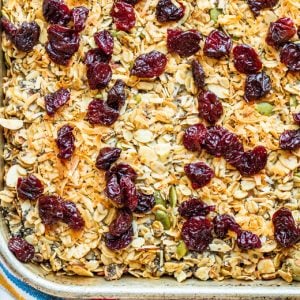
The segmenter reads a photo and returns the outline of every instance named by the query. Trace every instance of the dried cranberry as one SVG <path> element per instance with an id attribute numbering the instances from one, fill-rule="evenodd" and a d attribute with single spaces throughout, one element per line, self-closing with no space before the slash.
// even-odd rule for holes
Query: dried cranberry
<path id="1" fill-rule="evenodd" d="M 132 5 L 124 2 L 122 1 L 118 1 L 116 2 L 115 2 L 110 13 L 110 14 L 114 21 L 118 30 L 129 31 L 135 26 L 136 19 L 134 9 Z"/>
<path id="2" fill-rule="evenodd" d="M 90 124 L 97 124 L 105 126 L 109 126 L 113 124 L 117 119 L 119 115 L 118 111 L 115 110 L 111 108 L 102 100 L 98 99 L 93 99 L 90 103 L 88 107 L 87 116 L 87 118 Z"/>
<path id="3" fill-rule="evenodd" d="M 43 6 L 42 8 L 44 17 L 46 21 L 52 24 L 55 24 L 66 25 L 70 22 L 71 18 L 71 13 L 67 5 L 61 0 L 44 0 L 43 2 Z"/>
<path id="4" fill-rule="evenodd" d="M 245 176 L 249 176 L 254 175 L 261 171 L 265 166 L 267 162 L 267 159 L 268 155 L 266 149 L 262 146 L 258 146 L 253 149 L 253 150 L 245 152 L 242 154 L 238 161 L 236 161 L 234 165 L 241 174 Z"/>
<path id="5" fill-rule="evenodd" d="M 112 174 L 107 180 L 105 191 L 106 196 L 110 199 L 114 201 L 117 205 L 123 205 L 122 198 L 121 188 L 119 184 L 117 175 L 116 174 Z"/>
<path id="6" fill-rule="evenodd" d="M 138 198 L 136 189 L 135 185 L 131 179 L 127 176 L 123 176 L 120 180 L 120 185 L 123 198 L 123 202 L 126 207 L 127 207 L 132 211 L 134 211 L 136 209 L 138 202 Z"/>
<path id="7" fill-rule="evenodd" d="M 223 113 L 223 108 L 222 104 L 219 100 L 215 94 L 209 91 L 202 91 L 198 96 L 198 106 L 199 116 L 201 117 L 208 122 L 212 124 L 214 124 L 219 120 Z"/>
<path id="8" fill-rule="evenodd" d="M 250 231 L 242 230 L 243 231 L 239 231 L 237 235 L 237 244 L 240 249 L 244 250 L 248 250 L 257 248 L 261 248 L 261 242 L 258 236 Z"/>
<path id="9" fill-rule="evenodd" d="M 298 113 L 294 113 L 293 115 L 293 119 L 296 124 L 300 126 L 300 112 Z"/>
<path id="10" fill-rule="evenodd" d="M 193 77 L 196 87 L 200 90 L 204 88 L 205 84 L 205 74 L 203 69 L 201 65 L 197 60 L 193 60 L 192 63 L 192 71 Z"/>
<path id="11" fill-rule="evenodd" d="M 55 224 L 59 221 L 63 220 L 64 212 L 61 204 L 63 200 L 60 197 L 52 195 L 53 196 L 44 196 L 40 197 L 38 201 L 38 205 L 39 215 L 41 219 L 43 224 L 47 225 L 51 225 Z"/>
<path id="12" fill-rule="evenodd" d="M 59 90 L 53 93 L 46 95 L 44 99 L 45 101 L 45 105 L 46 111 L 49 116 L 53 116 L 58 110 L 61 107 L 69 101 L 70 97 L 70 91 L 66 89 L 62 88 L 59 89 Z"/>
<path id="13" fill-rule="evenodd" d="M 107 55 L 112 55 L 114 46 L 114 41 L 112 36 L 109 31 L 105 30 L 99 32 L 94 34 L 94 39 L 96 44 L 101 51 Z"/>
<path id="14" fill-rule="evenodd" d="M 67 160 L 70 159 L 75 150 L 75 144 L 74 146 L 75 141 L 75 137 L 72 131 L 73 131 L 73 127 L 69 125 L 63 125 L 58 131 L 56 142 L 58 149 L 59 149 L 58 158 Z"/>
<path id="15" fill-rule="evenodd" d="M 174 5 L 172 1 L 170 0 L 159 0 L 157 5 L 156 8 L 156 17 L 158 21 L 162 23 L 170 21 L 177 21 L 181 19 L 184 15 L 185 7 L 180 3 L 180 7 Z"/>
<path id="16" fill-rule="evenodd" d="M 229 230 L 233 231 L 237 233 L 240 231 L 240 227 L 236 222 L 233 217 L 227 214 L 222 214 L 224 215 L 219 215 L 214 218 L 213 220 L 215 235 L 216 233 L 217 237 L 221 239 L 225 238 Z"/>
<path id="17" fill-rule="evenodd" d="M 121 0 L 123 1 L 134 6 L 136 4 L 141 0 Z"/>
<path id="18" fill-rule="evenodd" d="M 132 225 L 132 214 L 130 210 L 126 208 L 124 208 L 119 210 L 116 219 L 113 220 L 109 227 L 109 233 L 117 237 L 120 236 L 128 231 Z"/>
<path id="19" fill-rule="evenodd" d="M 265 96 L 270 92 L 271 88 L 271 81 L 269 76 L 263 72 L 262 72 L 255 74 L 251 74 L 247 76 L 245 87 L 245 92 L 244 97 L 246 101 L 258 100 Z"/>
<path id="20" fill-rule="evenodd" d="M 97 47 L 96 49 L 92 49 L 87 52 L 84 59 L 84 63 L 89 67 L 89 66 L 93 65 L 98 62 L 107 63 L 111 60 L 111 56 L 106 54 L 99 49 Z"/>
<path id="21" fill-rule="evenodd" d="M 125 103 L 126 98 L 125 89 L 125 84 L 123 80 L 119 79 L 115 82 L 115 83 L 113 87 L 109 90 L 107 98 L 107 105 L 112 108 L 118 111 L 120 111 L 123 106 Z"/>
<path id="22" fill-rule="evenodd" d="M 82 230 L 84 227 L 85 223 L 79 211 L 76 206 L 76 204 L 71 201 L 62 201 L 61 203 L 61 207 L 63 212 L 63 216 L 62 221 L 69 225 L 70 228 L 74 230 Z"/>
<path id="23" fill-rule="evenodd" d="M 181 235 L 188 249 L 199 252 L 203 252 L 208 246 L 212 242 L 213 238 L 212 234 L 213 226 L 211 222 L 203 217 L 192 217 L 183 224 Z"/>
<path id="24" fill-rule="evenodd" d="M 106 233 L 104 237 L 105 243 L 108 248 L 112 250 L 119 250 L 125 248 L 131 243 L 133 234 L 133 230 L 131 226 L 130 229 L 126 232 L 124 233 L 120 236 L 115 236 L 109 233 Z"/>
<path id="25" fill-rule="evenodd" d="M 295 130 L 285 130 L 280 136 L 279 145 L 280 143 L 280 148 L 284 150 L 297 150 L 300 146 L 300 130 L 299 128 Z"/>
<path id="26" fill-rule="evenodd" d="M 12 23 L 10 23 L 8 19 L 2 17 L 1 20 L 2 27 L 7 36 L 7 38 L 11 40 L 18 50 L 25 52 L 29 52 L 33 50 L 34 46 L 38 43 L 40 34 L 40 29 L 39 25 L 35 22 L 24 22 L 22 23 L 20 28 L 15 27 Z"/>
<path id="27" fill-rule="evenodd" d="M 300 232 L 299 228 L 296 227 L 295 221 L 291 212 L 289 209 L 282 207 L 273 214 L 272 220 L 274 227 L 274 233 L 276 241 L 283 247 L 290 247 L 297 243 L 300 239 Z"/>
<path id="28" fill-rule="evenodd" d="M 51 60 L 55 63 L 59 65 L 68 66 L 72 57 L 72 55 L 66 53 L 58 52 L 54 49 L 53 49 L 51 44 L 50 43 L 46 43 L 45 48 L 48 55 Z"/>
<path id="29" fill-rule="evenodd" d="M 158 51 L 153 50 L 155 51 L 148 52 L 150 53 L 143 54 L 137 57 L 131 70 L 131 75 L 134 75 L 138 77 L 145 78 L 151 78 L 160 76 L 164 71 L 167 63 L 167 59 L 166 55 Z"/>
<path id="30" fill-rule="evenodd" d="M 205 41 L 204 49 L 203 50 L 205 55 L 209 57 L 216 58 L 218 59 L 229 55 L 232 45 L 232 41 L 230 37 L 231 36 L 229 36 L 223 32 L 218 30 L 213 30 L 208 36 Z"/>
<path id="31" fill-rule="evenodd" d="M 239 161 L 244 152 L 243 144 L 240 141 L 238 137 L 234 134 L 228 131 L 226 132 L 222 138 L 222 155 L 226 160 L 229 163 L 233 165 L 238 161 Z"/>
<path id="32" fill-rule="evenodd" d="M 19 198 L 25 200 L 35 200 L 39 198 L 43 193 L 44 191 L 44 187 L 41 181 L 35 176 L 31 174 L 31 175 L 28 176 L 23 178 L 18 178 L 17 185 L 17 193 Z"/>
<path id="33" fill-rule="evenodd" d="M 120 163 L 111 168 L 110 170 L 106 172 L 106 179 L 110 178 L 113 174 L 117 175 L 118 180 L 120 181 L 122 177 L 124 177 L 125 176 L 130 178 L 134 183 L 137 177 L 137 174 L 133 168 L 129 165 L 124 163 Z"/>
<path id="34" fill-rule="evenodd" d="M 152 210 L 152 209 L 155 205 L 155 199 L 153 195 L 147 195 L 143 193 L 139 192 L 137 194 L 138 198 L 138 202 L 137 206 L 134 211 L 135 213 L 142 214 L 146 213 Z"/>
<path id="35" fill-rule="evenodd" d="M 89 65 L 88 64 L 87 75 L 88 81 L 90 89 L 94 90 L 98 89 L 102 89 L 106 87 L 111 79 L 112 75 L 112 71 L 110 66 L 108 65 L 110 64 L 100 62 L 96 62 L 96 63 Z"/>
<path id="36" fill-rule="evenodd" d="M 248 74 L 257 73 L 262 67 L 262 63 L 258 55 L 255 50 L 251 47 L 247 45 L 242 44 L 234 47 L 233 51 L 234 59 L 234 65 L 237 70 L 242 73 Z"/>
<path id="37" fill-rule="evenodd" d="M 260 14 L 260 10 L 268 8 L 272 8 L 277 4 L 279 0 L 247 0 L 247 2 L 251 10 L 255 16 L 258 16 Z"/>
<path id="38" fill-rule="evenodd" d="M 180 55 L 182 57 L 187 57 L 193 55 L 200 50 L 200 46 L 199 44 L 202 38 L 200 33 L 195 30 L 181 31 L 183 30 L 177 29 L 168 29 L 167 32 L 167 43 L 168 51 L 171 53 L 176 53 Z"/>
<path id="39" fill-rule="evenodd" d="M 287 18 L 280 18 L 275 22 L 271 22 L 270 25 L 266 39 L 267 44 L 276 48 L 278 48 L 287 42 L 295 35 L 296 31 L 296 29 L 292 20 L 293 19 Z"/>
<path id="40" fill-rule="evenodd" d="M 76 7 L 71 10 L 71 13 L 74 25 L 74 29 L 76 32 L 80 32 L 84 30 L 89 13 L 89 9 L 85 8 L 87 7 L 80 6 L 78 7 Z"/>
<path id="41" fill-rule="evenodd" d="M 118 148 L 110 147 L 106 147 L 101 149 L 98 156 L 96 160 L 96 167 L 99 169 L 104 170 L 108 170 L 111 166 L 111 164 L 115 162 L 120 156 L 122 150 Z"/>
<path id="42" fill-rule="evenodd" d="M 203 162 L 196 162 L 198 163 L 193 163 L 185 165 L 184 170 L 188 178 L 191 180 L 192 186 L 195 189 L 201 188 L 208 184 L 214 176 L 214 172 L 213 171 L 208 165 Z"/>
<path id="43" fill-rule="evenodd" d="M 20 237 L 13 237 L 9 239 L 8 243 L 8 247 L 10 251 L 14 254 L 19 261 L 26 263 L 32 260 L 34 256 L 35 250 L 33 246 L 34 245 L 29 244 L 26 240 Z"/>
<path id="44" fill-rule="evenodd" d="M 292 43 L 286 43 L 281 50 L 280 55 L 280 59 L 282 63 L 286 65 L 289 71 L 294 71 L 292 72 L 300 71 L 300 44 Z"/>
<path id="45" fill-rule="evenodd" d="M 194 124 L 196 125 L 192 125 L 186 129 L 183 138 L 183 143 L 186 149 L 190 150 L 191 151 L 200 151 L 206 135 L 207 131 L 206 127 L 202 124 Z"/>
<path id="46" fill-rule="evenodd" d="M 215 210 L 215 206 L 214 205 L 210 206 L 205 203 L 201 200 L 196 198 L 190 198 L 189 200 L 185 201 L 179 206 L 178 211 L 180 215 L 181 216 L 188 219 L 189 218 L 199 216 L 205 216 L 209 214 L 210 212 Z"/>

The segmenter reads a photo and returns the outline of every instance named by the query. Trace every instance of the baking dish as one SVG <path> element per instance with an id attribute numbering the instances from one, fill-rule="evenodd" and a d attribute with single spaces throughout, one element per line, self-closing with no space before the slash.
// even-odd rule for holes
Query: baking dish
<path id="1" fill-rule="evenodd" d="M 31 264 L 26 265 L 19 262 L 7 248 L 7 241 L 9 234 L 3 219 L 1 219 L 0 226 L 0 261 L 6 265 L 12 273 L 25 282 L 39 290 L 55 296 L 73 299 L 93 298 L 134 299 L 139 298 L 142 294 L 144 299 L 246 299 L 253 297 L 260 299 L 268 298 L 281 299 L 296 299 L 300 297 L 300 283 L 295 282 L 289 284 L 281 280 L 246 282 L 231 280 L 227 280 L 220 282 L 214 281 L 202 282 L 194 279 L 190 279 L 182 283 L 177 283 L 174 279 L 166 277 L 156 280 L 142 279 L 126 276 L 117 281 L 106 281 L 101 277 L 88 278 L 76 276 L 70 277 L 59 277 L 52 274 L 45 274 L 42 269 L 35 265 Z M 2 183 L 2 175 L 3 163 L 1 160 L 0 165 L 0 180 Z M 2 149 L 3 144 L 3 140 L 0 131 L 0 144 Z M 3 78 L 4 70 L 1 70 L 0 76 L 0 80 Z M 5 66 L 1 59 L 1 67 Z"/>

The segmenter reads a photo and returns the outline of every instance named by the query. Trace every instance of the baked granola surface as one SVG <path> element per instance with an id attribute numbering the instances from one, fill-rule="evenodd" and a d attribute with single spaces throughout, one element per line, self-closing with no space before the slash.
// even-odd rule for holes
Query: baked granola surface
<path id="1" fill-rule="evenodd" d="M 36 20 L 41 29 L 39 43 L 28 55 L 18 51 L 4 35 L 2 44 L 7 70 L 3 86 L 5 97 L 1 118 L 23 120 L 13 122 L 16 130 L 4 129 L 5 189 L 0 192 L 1 208 L 12 235 L 20 234 L 35 247 L 35 259 L 43 269 L 61 274 L 92 276 L 103 275 L 108 279 L 116 279 L 126 272 L 135 276 L 149 278 L 172 275 L 180 282 L 194 275 L 201 280 L 231 278 L 248 280 L 282 278 L 287 281 L 300 280 L 300 244 L 287 249 L 280 248 L 275 241 L 271 217 L 278 208 L 284 206 L 291 210 L 296 221 L 300 221 L 299 205 L 300 183 L 300 152 L 279 150 L 279 136 L 285 129 L 294 129 L 292 113 L 300 110 L 300 73 L 290 73 L 280 61 L 278 51 L 264 43 L 270 23 L 283 16 L 291 17 L 296 25 L 300 25 L 300 2 L 296 0 L 280 0 L 275 9 L 262 10 L 259 16 L 255 18 L 244 0 L 220 1 L 216 4 L 211 1 L 181 1 L 186 8 L 184 17 L 178 22 L 163 24 L 157 22 L 155 15 L 156 0 L 142 0 L 135 7 L 137 25 L 128 33 L 116 30 L 110 16 L 113 0 L 65 1 L 69 6 L 83 5 L 91 9 L 85 30 L 81 34 L 80 50 L 73 56 L 70 67 L 62 67 L 51 62 L 45 51 L 48 24 L 42 15 L 42 0 L 27 1 L 3 0 L 3 14 L 14 23 Z M 194 57 L 200 61 L 205 71 L 207 88 L 221 99 L 224 111 L 219 124 L 238 135 L 247 151 L 258 145 L 264 145 L 269 153 L 267 165 L 263 171 L 251 177 L 242 176 L 222 158 L 215 158 L 204 151 L 198 153 L 187 151 L 182 144 L 183 132 L 188 126 L 199 122 L 195 84 L 192 77 L 190 63 L 192 58 L 181 58 L 177 55 L 167 53 L 166 32 L 168 28 L 197 29 L 204 37 L 220 25 L 233 39 L 233 44 L 244 43 L 253 46 L 261 57 L 265 71 L 272 79 L 272 91 L 262 100 L 273 105 L 273 114 L 266 116 L 258 113 L 256 103 L 248 103 L 243 99 L 245 76 L 235 71 L 232 58 L 217 60 L 204 57 L 201 50 Z M 260 249 L 241 251 L 236 244 L 236 234 L 231 232 L 224 240 L 215 238 L 204 253 L 189 252 L 181 260 L 176 251 L 181 240 L 180 233 L 184 219 L 179 216 L 177 209 L 168 206 L 165 210 L 171 219 L 171 229 L 164 230 L 162 223 L 155 219 L 156 206 L 152 212 L 141 216 L 135 215 L 133 223 L 134 237 L 132 242 L 124 251 L 111 251 L 105 246 L 103 235 L 116 215 L 116 209 L 104 194 L 105 173 L 95 168 L 95 161 L 100 149 L 106 146 L 117 146 L 123 150 L 119 161 L 129 163 L 138 173 L 137 188 L 150 195 L 156 190 L 167 196 L 171 185 L 176 186 L 177 206 L 192 196 L 200 198 L 208 204 L 217 206 L 214 214 L 231 214 L 243 229 L 257 234 L 263 243 Z M 118 79 L 125 80 L 127 87 L 127 100 L 116 123 L 112 127 L 91 126 L 85 118 L 88 104 L 94 97 L 106 99 L 108 89 L 93 91 L 89 89 L 86 76 L 86 67 L 83 61 L 85 53 L 96 46 L 92 35 L 103 28 L 113 32 L 115 46 L 112 58 L 113 77 L 109 87 Z M 62 222 L 49 229 L 42 223 L 38 213 L 37 202 L 18 200 L 16 193 L 17 178 L 33 173 L 45 184 L 45 194 L 56 194 L 75 203 L 85 221 L 84 230 L 76 233 Z M 167 69 L 158 79 L 142 80 L 129 74 L 135 57 L 155 49 L 168 55 Z M 203 189 L 194 190 L 183 169 L 185 164 L 202 160 L 214 168 L 215 176 Z M 69 162 L 62 163 L 57 156 L 58 151 L 55 142 L 58 129 L 67 123 L 75 127 L 76 151 Z M 68 104 L 52 118 L 45 114 L 44 96 L 62 87 L 70 89 L 71 98 Z M 222 11 L 217 23 L 210 19 L 209 11 L 217 5 Z"/>

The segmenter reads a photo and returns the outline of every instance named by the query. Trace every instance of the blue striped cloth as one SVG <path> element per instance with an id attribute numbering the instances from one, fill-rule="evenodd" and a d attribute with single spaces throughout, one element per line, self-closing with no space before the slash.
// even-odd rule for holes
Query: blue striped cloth
<path id="1" fill-rule="evenodd" d="M 25 299 L 28 300 L 57 300 L 61 299 L 62 300 L 61 298 L 54 297 L 41 292 L 33 288 L 27 284 L 23 282 L 12 274 L 10 272 L 4 265 L 0 263 L 0 273 L 4 277 L 5 277 L 9 285 L 21 296 Z M 16 296 L 9 293 L 10 292 L 6 290 L 4 286 L 0 287 L 0 299 L 4 300 L 12 299 L 16 299 Z"/>

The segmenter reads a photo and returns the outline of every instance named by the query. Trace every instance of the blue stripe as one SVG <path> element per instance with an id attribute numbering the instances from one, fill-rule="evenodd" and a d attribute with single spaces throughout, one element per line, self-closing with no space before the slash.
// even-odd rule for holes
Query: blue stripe
<path id="1" fill-rule="evenodd" d="M 4 273 L 11 282 L 16 286 L 27 293 L 28 294 L 38 300 L 57 300 L 62 299 L 52 296 L 48 295 L 37 290 L 33 288 L 27 284 L 23 282 L 19 279 L 13 275 L 1 264 L 0 263 L 0 268 L 2 269 Z"/>

